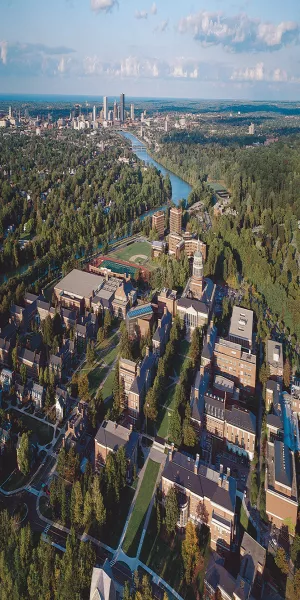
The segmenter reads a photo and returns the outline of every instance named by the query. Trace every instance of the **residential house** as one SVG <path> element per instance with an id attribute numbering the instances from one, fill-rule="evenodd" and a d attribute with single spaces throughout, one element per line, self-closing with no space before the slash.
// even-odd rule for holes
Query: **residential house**
<path id="1" fill-rule="evenodd" d="M 39 410 L 43 407 L 45 391 L 44 387 L 36 383 L 33 383 L 31 390 L 31 399 L 35 406 L 35 409 Z"/>
<path id="2" fill-rule="evenodd" d="M 89 313 L 88 317 L 81 317 L 80 321 L 76 324 L 75 329 L 75 337 L 76 345 L 79 351 L 85 351 L 88 341 L 96 338 L 98 329 L 98 322 L 97 315 L 93 313 Z"/>
<path id="3" fill-rule="evenodd" d="M 27 377 L 31 377 L 35 380 L 38 380 L 39 375 L 39 371 L 41 364 L 41 355 L 36 350 L 32 351 L 25 348 L 20 348 L 22 349 L 18 349 L 18 360 L 19 366 L 25 365 L 27 370 Z"/>
<path id="4" fill-rule="evenodd" d="M 49 370 L 53 373 L 56 380 L 59 381 L 62 379 L 63 369 L 66 373 L 70 369 L 76 352 L 76 347 L 74 341 L 69 339 L 65 339 L 63 344 L 58 350 L 56 355 L 52 354 L 49 359 Z"/>
<path id="5" fill-rule="evenodd" d="M 88 405 L 85 401 L 80 401 L 75 412 L 68 421 L 66 430 L 63 441 L 63 445 L 68 449 L 72 446 L 81 458 L 88 455 L 91 445 L 91 437 L 86 433 L 88 422 Z"/>
<path id="6" fill-rule="evenodd" d="M 178 528 L 185 528 L 188 520 L 198 523 L 204 523 L 210 528 L 212 549 L 217 551 L 221 554 L 226 554 L 232 547 L 235 537 L 235 514 L 236 492 L 236 480 L 230 476 L 230 469 L 226 473 L 214 471 L 199 462 L 199 454 L 195 460 L 179 452 L 170 452 L 168 461 L 162 475 L 162 493 L 164 501 L 171 487 L 175 488 L 178 495 L 178 499 L 180 515 L 178 523 Z"/>
<path id="7" fill-rule="evenodd" d="M 69 395 L 67 389 L 59 386 L 57 386 L 55 392 L 55 398 L 56 420 L 58 421 L 62 421 L 65 417 L 68 412 L 69 408 L 69 404 L 70 400 Z"/>
<path id="8" fill-rule="evenodd" d="M 15 389 L 15 394 L 19 403 L 22 404 L 28 400 L 29 396 L 28 388 L 22 384 L 18 383 L 16 383 L 14 387 Z"/>
<path id="9" fill-rule="evenodd" d="M 0 374 L 0 381 L 3 391 L 9 393 L 14 381 L 14 373 L 11 369 L 3 368 Z"/>
<path id="10" fill-rule="evenodd" d="M 123 382 L 125 394 L 125 404 L 123 408 L 127 411 L 129 416 L 134 420 L 138 419 L 142 409 L 146 395 L 153 381 L 156 361 L 156 355 L 150 352 L 148 347 L 145 356 L 141 363 L 138 364 L 133 361 L 121 358 L 119 362 L 119 373 L 120 383 Z"/>
<path id="11" fill-rule="evenodd" d="M 115 422 L 109 421 L 103 421 L 97 432 L 95 439 L 95 470 L 97 470 L 106 463 L 107 457 L 110 452 L 115 453 L 120 448 L 124 446 L 127 460 L 127 480 L 131 482 L 132 476 L 133 468 L 137 463 L 137 454 L 139 439 L 139 434 L 133 430 L 131 425 L 129 429 Z"/>
<path id="12" fill-rule="evenodd" d="M 38 299 L 37 302 L 37 312 L 38 322 L 40 323 L 44 320 L 45 320 L 48 315 L 49 317 L 50 309 L 50 303 L 48 302 L 44 299 Z"/>
<path id="13" fill-rule="evenodd" d="M 0 327 L 0 364 L 10 368 L 11 365 L 11 352 L 15 345 L 16 341 L 16 326 L 12 323 L 8 323 L 2 330 Z"/>
<path id="14" fill-rule="evenodd" d="M 165 348 L 168 342 L 170 337 L 170 333 L 172 325 L 172 315 L 168 310 L 166 306 L 164 308 L 164 312 L 161 319 L 158 320 L 158 324 L 155 332 L 152 339 L 153 347 L 153 352 L 158 358 L 164 354 Z"/>

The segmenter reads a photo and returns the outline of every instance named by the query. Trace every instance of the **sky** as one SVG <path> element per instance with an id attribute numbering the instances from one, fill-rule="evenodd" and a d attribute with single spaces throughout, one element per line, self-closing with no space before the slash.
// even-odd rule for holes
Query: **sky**
<path id="1" fill-rule="evenodd" d="M 300 0 L 155 0 L 27 0 L 1 0 L 0 33 L 0 93 L 65 94 L 104 96 L 118 95 L 122 92 L 131 97 L 156 97 L 212 99 L 282 100 L 300 101 Z"/>

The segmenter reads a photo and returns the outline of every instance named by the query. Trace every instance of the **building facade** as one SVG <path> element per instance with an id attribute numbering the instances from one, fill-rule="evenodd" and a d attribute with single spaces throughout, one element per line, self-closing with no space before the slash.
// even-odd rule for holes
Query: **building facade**
<path id="1" fill-rule="evenodd" d="M 213 357 L 214 371 L 217 374 L 222 374 L 229 378 L 247 394 L 255 394 L 256 372 L 256 356 L 249 351 L 247 352 L 243 351 L 241 345 L 222 338 L 218 338 L 215 344 Z"/>
<path id="2" fill-rule="evenodd" d="M 182 229 L 182 208 L 176 207 L 172 207 L 170 210 L 170 232 L 171 234 L 175 233 L 181 235 Z"/>
<path id="3" fill-rule="evenodd" d="M 154 212 L 152 219 L 152 229 L 156 229 L 156 230 L 160 239 L 164 237 L 165 221 L 165 215 L 164 211 L 159 211 L 155 213 Z"/>

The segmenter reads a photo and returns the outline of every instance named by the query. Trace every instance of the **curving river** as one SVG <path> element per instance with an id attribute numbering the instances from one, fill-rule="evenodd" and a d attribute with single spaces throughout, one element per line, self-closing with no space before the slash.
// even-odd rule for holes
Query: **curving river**
<path id="1" fill-rule="evenodd" d="M 164 175 L 169 174 L 172 187 L 172 201 L 177 205 L 181 199 L 187 199 L 192 189 L 192 187 L 186 182 L 164 167 L 156 161 L 148 154 L 146 146 L 135 136 L 133 134 L 126 132 L 120 132 L 121 135 L 127 139 L 132 143 L 133 151 L 139 159 L 145 162 L 145 164 L 150 164 L 156 167 Z M 142 151 L 140 148 L 143 147 Z"/>

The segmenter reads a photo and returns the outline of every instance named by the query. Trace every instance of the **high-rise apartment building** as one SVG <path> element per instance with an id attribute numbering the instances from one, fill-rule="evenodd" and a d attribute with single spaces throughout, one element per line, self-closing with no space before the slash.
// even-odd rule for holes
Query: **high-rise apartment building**
<path id="1" fill-rule="evenodd" d="M 135 104 L 131 103 L 130 112 L 131 120 L 134 121 L 135 117 L 135 110 L 134 105 Z"/>
<path id="2" fill-rule="evenodd" d="M 94 104 L 93 109 L 93 122 L 97 121 L 96 120 L 96 107 Z"/>
<path id="3" fill-rule="evenodd" d="M 118 108 L 116 100 L 114 102 L 113 115 L 113 119 L 114 121 L 117 120 L 118 116 Z"/>
<path id="4" fill-rule="evenodd" d="M 103 99 L 103 116 L 104 120 L 108 120 L 108 105 L 107 96 L 104 96 Z"/>
<path id="5" fill-rule="evenodd" d="M 182 208 L 174 207 L 170 209 L 170 234 L 174 233 L 181 234 L 182 228 Z"/>
<path id="6" fill-rule="evenodd" d="M 121 93 L 123 94 L 120 94 L 120 121 L 123 122 L 125 121 L 125 94 Z"/>
<path id="7" fill-rule="evenodd" d="M 154 214 L 152 218 L 152 229 L 156 229 L 160 238 L 163 238 L 164 236 L 165 219 L 165 215 L 163 211 L 159 211 L 155 213 Z"/>

